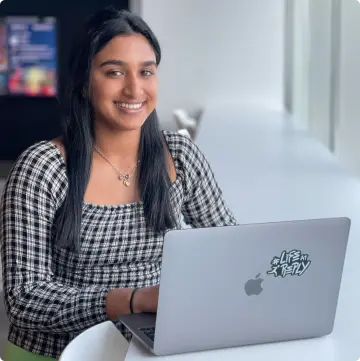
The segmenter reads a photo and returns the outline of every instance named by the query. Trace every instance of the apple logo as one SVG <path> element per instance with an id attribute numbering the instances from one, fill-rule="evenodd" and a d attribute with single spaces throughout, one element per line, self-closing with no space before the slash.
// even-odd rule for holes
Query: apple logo
<path id="1" fill-rule="evenodd" d="M 260 278 L 260 274 L 259 274 L 254 278 L 256 279 L 251 279 L 246 282 L 245 285 L 245 291 L 248 296 L 257 295 L 259 295 L 263 290 L 262 286 L 261 285 L 264 279 Z"/>

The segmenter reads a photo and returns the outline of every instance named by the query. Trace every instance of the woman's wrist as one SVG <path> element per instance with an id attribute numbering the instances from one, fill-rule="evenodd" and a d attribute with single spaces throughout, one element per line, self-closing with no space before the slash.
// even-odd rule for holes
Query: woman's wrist
<path id="1" fill-rule="evenodd" d="M 134 300 L 136 294 L 139 290 L 139 288 L 134 288 L 132 291 L 129 304 L 130 312 L 131 313 L 137 313 L 138 309 L 134 306 L 136 306 Z"/>
<path id="2" fill-rule="evenodd" d="M 143 298 L 144 289 L 142 288 L 137 288 L 132 298 L 132 308 L 134 313 L 139 313 L 144 312 L 144 307 L 143 303 L 144 297 Z"/>
<path id="3" fill-rule="evenodd" d="M 120 315 L 129 313 L 130 300 L 132 292 L 132 289 L 124 288 L 116 288 L 108 291 L 106 298 L 106 314 L 110 320 L 117 320 Z"/>
<path id="4" fill-rule="evenodd" d="M 120 315 L 129 313 L 133 310 L 133 313 L 147 312 L 146 308 L 147 288 L 117 288 L 109 290 L 106 299 L 106 311 L 107 315 L 110 320 L 114 320 L 118 319 Z"/>

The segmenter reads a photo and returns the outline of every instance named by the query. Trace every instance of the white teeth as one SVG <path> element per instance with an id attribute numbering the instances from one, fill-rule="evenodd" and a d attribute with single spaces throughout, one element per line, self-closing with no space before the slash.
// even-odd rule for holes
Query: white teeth
<path id="1" fill-rule="evenodd" d="M 131 104 L 115 102 L 116 105 L 122 107 L 122 108 L 133 109 L 140 109 L 143 104 L 144 103 L 135 104 Z"/>

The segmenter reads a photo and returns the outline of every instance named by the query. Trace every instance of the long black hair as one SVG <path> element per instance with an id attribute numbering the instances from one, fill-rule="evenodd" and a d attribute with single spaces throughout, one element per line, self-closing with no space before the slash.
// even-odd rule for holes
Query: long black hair
<path id="1" fill-rule="evenodd" d="M 115 36 L 138 33 L 146 37 L 155 52 L 157 65 L 161 59 L 161 52 L 159 44 L 154 34 L 145 22 L 137 15 L 127 11 L 108 7 L 89 18 L 82 29 L 78 41 L 74 43 L 69 62 L 69 81 L 65 107 L 66 115 L 64 119 L 62 140 L 66 153 L 66 163 L 68 182 L 68 190 L 65 200 L 58 212 L 56 220 L 56 244 L 63 247 L 78 250 L 80 246 L 80 235 L 83 201 L 89 179 L 93 152 L 94 132 L 91 105 L 88 93 L 91 63 L 94 56 Z M 141 131 L 139 150 L 140 162 L 138 174 L 138 181 L 141 200 L 143 204 L 144 214 L 147 226 L 158 232 L 164 231 L 172 227 L 174 223 L 169 191 L 171 183 L 168 171 L 164 137 L 160 129 L 155 109 L 144 122 Z"/>

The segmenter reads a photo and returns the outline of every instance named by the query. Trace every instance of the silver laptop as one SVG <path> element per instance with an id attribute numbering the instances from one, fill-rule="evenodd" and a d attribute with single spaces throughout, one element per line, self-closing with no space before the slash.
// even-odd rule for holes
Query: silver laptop
<path id="1" fill-rule="evenodd" d="M 143 314 L 123 315 L 120 320 L 144 346 L 157 356 L 280 341 L 318 337 L 330 334 L 333 329 L 350 226 L 349 218 L 334 218 L 273 223 L 255 224 L 210 228 L 175 230 L 165 233 L 158 308 L 157 314 Z"/>

